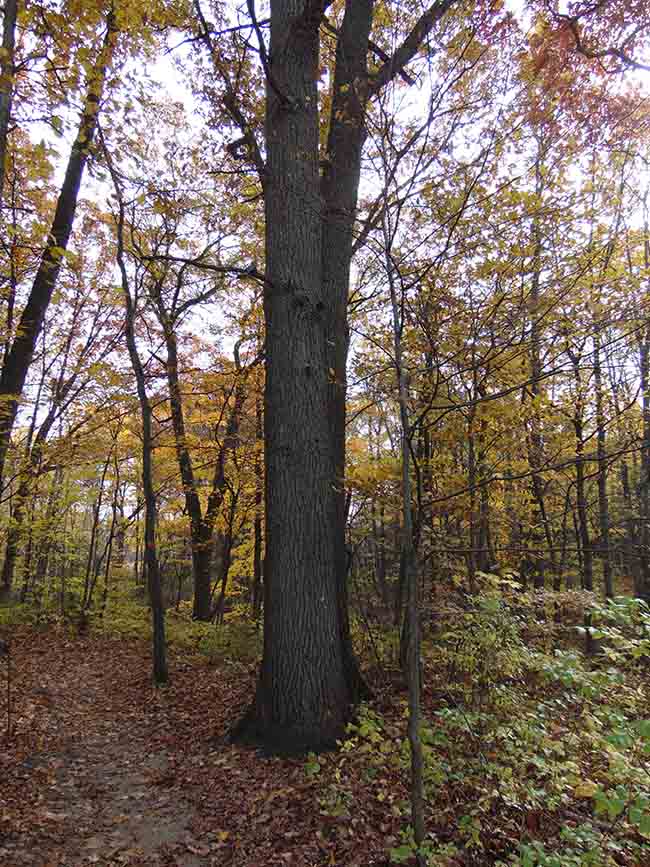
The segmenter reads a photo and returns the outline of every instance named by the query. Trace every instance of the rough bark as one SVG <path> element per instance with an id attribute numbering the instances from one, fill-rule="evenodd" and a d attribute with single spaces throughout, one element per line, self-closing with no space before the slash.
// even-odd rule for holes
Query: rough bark
<path id="1" fill-rule="evenodd" d="M 329 371 L 327 344 L 328 322 L 323 295 L 321 252 L 322 223 L 319 185 L 317 89 L 319 52 L 319 19 L 304 16 L 304 0 L 272 0 L 269 67 L 275 84 L 267 87 L 266 139 L 267 157 L 265 201 L 267 283 L 264 302 L 266 325 L 265 446 L 267 537 L 266 541 L 264 654 L 254 703 L 233 734 L 281 753 L 332 747 L 344 731 L 353 697 L 346 681 L 340 630 L 334 557 L 336 506 L 333 490 L 337 476 L 328 415 Z"/>
<path id="2" fill-rule="evenodd" d="M 347 298 L 367 99 L 401 72 L 454 0 L 442 0 L 427 9 L 393 57 L 371 78 L 367 76 L 366 59 L 373 9 L 372 0 L 347 0 L 337 43 L 336 66 L 327 150 L 322 185 L 319 176 L 318 62 L 320 25 L 326 4 L 292 0 L 271 0 L 271 52 L 261 51 L 267 80 L 266 133 L 267 162 L 263 175 L 266 221 L 266 332 L 265 445 L 266 479 L 265 642 L 260 678 L 254 705 L 234 733 L 276 749 L 316 749 L 332 744 L 343 729 L 351 706 L 365 690 L 351 646 L 347 605 L 347 567 L 343 479 L 345 452 L 345 385 L 347 345 Z"/>
<path id="3" fill-rule="evenodd" d="M 262 569 L 263 559 L 262 555 L 263 541 L 263 504 L 264 478 L 261 451 L 263 443 L 263 413 L 261 397 L 256 396 L 256 421 L 254 466 L 255 482 L 254 550 L 253 562 L 252 610 L 254 619 L 258 620 L 261 614 L 263 581 Z"/>
<path id="4" fill-rule="evenodd" d="M 643 337 L 639 340 L 640 384 L 642 403 L 642 437 L 641 460 L 641 476 L 638 488 L 639 492 L 640 531 L 639 536 L 639 585 L 640 594 L 646 601 L 650 601 L 650 424 L 650 328 L 645 326 Z"/>
<path id="5" fill-rule="evenodd" d="M 372 23 L 374 0 L 348 0 L 337 42 L 331 116 L 321 190 L 323 202 L 322 283 L 328 318 L 327 345 L 328 349 L 330 434 L 336 467 L 335 493 L 336 513 L 334 557 L 341 634 L 350 686 L 354 694 L 366 692 L 352 651 L 348 625 L 345 493 L 345 448 L 347 361 L 349 338 L 347 313 L 354 226 L 357 208 L 362 149 L 366 137 L 365 112 L 368 95 L 367 57 L 369 34 Z"/>

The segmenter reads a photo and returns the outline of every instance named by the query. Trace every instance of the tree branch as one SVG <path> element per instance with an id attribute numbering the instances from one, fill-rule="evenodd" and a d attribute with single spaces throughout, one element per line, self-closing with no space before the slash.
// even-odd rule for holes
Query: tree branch
<path id="1" fill-rule="evenodd" d="M 378 93 L 381 89 L 403 71 L 404 67 L 412 60 L 429 34 L 446 13 L 459 0 L 437 0 L 426 12 L 422 14 L 411 31 L 394 53 L 370 79 L 369 90 L 371 95 Z"/>
<path id="2" fill-rule="evenodd" d="M 578 18 L 561 15 L 555 16 L 564 20 L 570 30 L 574 40 L 576 50 L 586 58 L 591 59 L 601 60 L 608 57 L 614 58 L 621 62 L 624 67 L 646 71 L 650 71 L 650 64 L 640 62 L 636 60 L 621 47 L 610 47 L 597 50 L 590 49 L 585 46 L 582 40 L 578 25 Z M 641 26 L 635 30 L 634 35 L 641 31 Z"/>
<path id="3" fill-rule="evenodd" d="M 265 163 L 251 124 L 245 116 L 238 102 L 236 93 L 228 76 L 221 67 L 213 38 L 201 7 L 200 0 L 194 0 L 194 6 L 199 24 L 199 35 L 209 52 L 215 67 L 224 85 L 225 91 L 223 102 L 228 113 L 246 141 L 248 147 L 251 160 L 255 166 L 262 188 L 264 188 L 266 173 Z"/>

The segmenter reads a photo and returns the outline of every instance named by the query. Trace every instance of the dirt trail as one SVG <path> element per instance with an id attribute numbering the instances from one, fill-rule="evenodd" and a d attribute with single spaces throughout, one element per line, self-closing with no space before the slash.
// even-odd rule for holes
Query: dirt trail
<path id="1" fill-rule="evenodd" d="M 16 728 L 19 732 L 32 715 L 34 727 L 41 731 L 40 740 L 57 739 L 56 747 L 35 752 L 16 764 L 20 779 L 37 781 L 36 803 L 20 831 L 3 835 L 0 823 L 0 866 L 5 867 L 75 867 L 86 864 L 113 865 L 174 865 L 194 867 L 216 863 L 208 843 L 198 843 L 192 832 L 194 809 L 176 788 L 177 773 L 170 750 L 166 750 L 164 733 L 158 730 L 165 715 L 156 713 L 156 696 L 151 687 L 145 686 L 150 699 L 137 703 L 130 700 L 128 685 L 133 683 L 134 673 L 113 664 L 98 666 L 97 652 L 89 648 L 89 654 L 71 653 L 66 659 L 44 660 L 43 666 L 35 671 L 30 683 L 18 683 Z"/>
<path id="2" fill-rule="evenodd" d="M 375 785 L 372 780 L 356 784 L 359 797 L 350 813 L 331 814 L 331 803 L 338 804 L 339 789 L 305 773 L 304 759 L 264 758 L 251 750 L 229 744 L 223 736 L 242 715 L 253 694 L 257 665 L 227 658 L 212 666 L 188 652 L 170 648 L 170 685 L 162 690 L 152 688 L 150 649 L 145 642 L 94 635 L 79 639 L 59 630 L 27 630 L 12 636 L 15 698 L 14 733 L 8 741 L 3 735 L 6 711 L 4 671 L 0 665 L 0 867 L 82 867 L 93 864 L 105 867 L 359 867 L 385 863 L 385 846 L 396 844 L 399 818 L 387 817 L 386 806 L 361 787 Z M 322 764 L 351 768 L 351 757 L 321 756 Z"/>

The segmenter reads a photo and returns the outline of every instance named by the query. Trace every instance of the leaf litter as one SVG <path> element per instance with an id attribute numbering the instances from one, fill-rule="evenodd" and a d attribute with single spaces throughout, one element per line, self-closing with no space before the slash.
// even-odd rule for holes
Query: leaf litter
<path id="1" fill-rule="evenodd" d="M 317 789 L 300 759 L 267 759 L 248 749 L 229 745 L 224 736 L 244 710 L 254 690 L 254 672 L 250 666 L 227 661 L 215 668 L 184 652 L 171 654 L 171 685 L 161 690 L 151 685 L 149 651 L 145 643 L 97 636 L 72 639 L 63 632 L 24 630 L 14 636 L 12 646 L 14 709 L 11 737 L 0 731 L 0 863 L 5 867 L 76 867 L 84 864 L 177 867 L 289 865 L 312 867 L 319 865 L 385 865 L 385 834 L 362 820 L 365 809 L 360 808 L 352 822 L 322 814 Z M 0 669 L 0 728 L 5 715 L 4 671 Z"/>

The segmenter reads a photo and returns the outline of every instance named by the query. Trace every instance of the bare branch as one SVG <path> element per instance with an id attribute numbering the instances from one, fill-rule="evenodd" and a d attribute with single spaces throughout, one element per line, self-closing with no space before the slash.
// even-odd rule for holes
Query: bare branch
<path id="1" fill-rule="evenodd" d="M 251 124 L 244 114 L 238 101 L 237 96 L 229 77 L 222 68 L 210 28 L 206 20 L 199 0 L 194 0 L 194 6 L 199 24 L 199 36 L 206 46 L 211 56 L 214 65 L 225 87 L 225 93 L 223 99 L 223 103 L 231 118 L 240 131 L 248 146 L 250 157 L 256 169 L 263 189 L 266 176 L 265 163 Z"/>
<path id="2" fill-rule="evenodd" d="M 371 94 L 375 94 L 402 72 L 404 68 L 414 57 L 429 34 L 446 13 L 459 0 L 437 0 L 426 12 L 422 14 L 411 31 L 394 53 L 371 78 L 369 88 Z"/>

